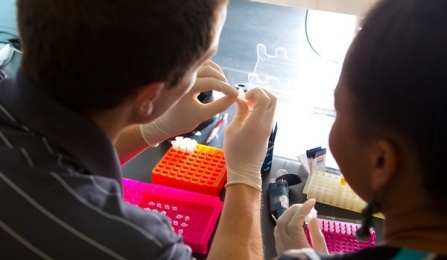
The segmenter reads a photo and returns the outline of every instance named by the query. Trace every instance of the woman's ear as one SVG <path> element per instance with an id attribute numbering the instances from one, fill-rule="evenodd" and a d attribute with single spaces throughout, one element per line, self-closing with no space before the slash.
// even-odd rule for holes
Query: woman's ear
<path id="1" fill-rule="evenodd" d="M 371 176 L 371 184 L 374 191 L 380 190 L 387 185 L 394 175 L 396 174 L 399 162 L 400 161 L 399 154 L 395 146 L 392 145 L 389 141 L 383 140 L 379 140 L 374 144 L 373 153 L 374 151 L 373 164 L 373 170 Z"/>
<path id="2" fill-rule="evenodd" d="M 155 82 L 147 85 L 137 90 L 135 102 L 136 102 L 136 111 L 139 115 L 141 117 L 145 117 L 149 116 L 152 112 L 153 110 L 153 106 L 154 102 L 158 97 L 162 89 L 164 88 L 165 84 L 162 82 Z"/>

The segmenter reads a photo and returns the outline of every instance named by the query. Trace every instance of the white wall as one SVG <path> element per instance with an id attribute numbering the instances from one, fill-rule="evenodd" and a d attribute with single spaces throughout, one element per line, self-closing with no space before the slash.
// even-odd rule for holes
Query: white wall
<path id="1" fill-rule="evenodd" d="M 358 17 L 363 17 L 365 13 L 372 5 L 379 0 L 249 0 L 253 1 L 274 4 L 295 7 L 318 10 L 335 12 L 354 15 Z"/>

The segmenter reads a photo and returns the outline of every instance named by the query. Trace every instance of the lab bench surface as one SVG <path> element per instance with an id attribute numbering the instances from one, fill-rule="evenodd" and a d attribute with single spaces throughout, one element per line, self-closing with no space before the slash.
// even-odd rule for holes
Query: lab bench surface
<path id="1" fill-rule="evenodd" d="M 301 164 L 296 160 L 291 159 L 278 156 L 274 156 L 271 172 L 262 172 L 263 185 L 262 194 L 261 222 L 265 254 L 265 259 L 271 259 L 276 256 L 275 245 L 273 230 L 275 226 L 275 222 L 268 212 L 268 186 L 270 179 L 276 177 L 276 173 L 279 169 L 283 169 L 290 173 L 297 173 L 303 181 L 301 183 L 289 187 L 289 198 L 290 204 L 301 203 L 307 200 L 306 195 L 302 192 L 308 176 Z M 170 144 L 165 142 L 156 148 L 150 148 L 140 154 L 123 166 L 123 177 L 145 182 L 151 182 L 151 172 L 152 170 L 170 147 Z M 355 212 L 320 203 L 317 203 L 315 207 L 319 216 L 325 216 L 357 222 L 361 219 L 361 215 Z M 381 231 L 383 220 L 375 218 L 375 230 L 377 239 L 380 241 Z M 206 255 L 195 254 L 196 259 L 206 259 Z M 224 200 L 224 190 L 221 194 L 221 199 Z M 202 133 L 208 133 L 207 128 Z"/>

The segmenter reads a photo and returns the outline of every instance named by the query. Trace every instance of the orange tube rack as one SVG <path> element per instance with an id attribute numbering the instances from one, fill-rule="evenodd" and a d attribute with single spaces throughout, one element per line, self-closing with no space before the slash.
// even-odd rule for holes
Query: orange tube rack
<path id="1" fill-rule="evenodd" d="M 152 171 L 152 181 L 153 183 L 206 194 L 218 196 L 222 190 L 226 180 L 226 165 L 223 150 L 221 149 L 199 144 L 193 152 L 185 152 L 171 147 L 168 151 Z"/>

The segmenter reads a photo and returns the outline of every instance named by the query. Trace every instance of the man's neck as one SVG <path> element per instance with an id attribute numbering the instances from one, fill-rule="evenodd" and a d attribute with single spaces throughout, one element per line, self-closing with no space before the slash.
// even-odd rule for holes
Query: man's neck
<path id="1" fill-rule="evenodd" d="M 128 126 L 126 118 L 126 109 L 121 107 L 117 107 L 112 109 L 103 111 L 90 115 L 89 117 L 104 133 L 113 144 L 117 139 L 119 134 L 124 128 Z"/>

